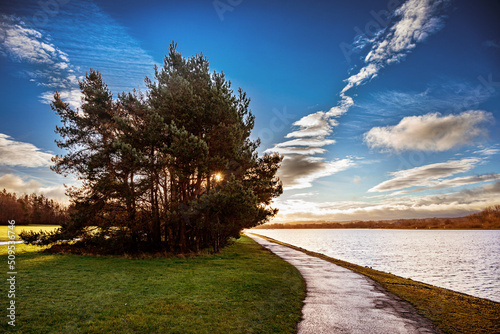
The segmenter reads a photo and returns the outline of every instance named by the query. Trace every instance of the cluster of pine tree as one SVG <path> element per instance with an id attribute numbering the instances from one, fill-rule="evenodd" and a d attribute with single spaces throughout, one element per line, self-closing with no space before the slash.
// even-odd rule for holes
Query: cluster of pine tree
<path id="1" fill-rule="evenodd" d="M 133 92 L 119 94 L 115 100 L 98 72 L 91 70 L 79 85 L 83 96 L 80 110 L 73 110 L 55 93 L 52 109 L 60 116 L 62 123 L 55 131 L 63 138 L 56 143 L 68 153 L 56 158 L 54 169 L 57 173 L 77 175 L 83 186 L 68 190 L 72 200 L 72 219 L 59 230 L 57 235 L 24 235 L 26 241 L 42 238 L 48 243 L 65 238 L 79 238 L 83 242 L 94 243 L 100 241 L 102 245 L 119 245 L 119 251 L 164 251 L 177 253 L 196 252 L 209 247 L 217 252 L 228 243 L 231 237 L 239 237 L 240 230 L 262 224 L 278 212 L 269 206 L 273 198 L 282 194 L 282 186 L 276 174 L 282 160 L 278 154 L 269 154 L 259 157 L 256 150 L 260 142 L 249 140 L 255 118 L 249 109 L 249 99 L 240 88 L 236 94 L 223 73 L 210 72 L 208 60 L 201 54 L 185 59 L 172 43 L 162 68 L 155 68 L 155 80 L 146 79 L 147 93 Z"/>
<path id="2" fill-rule="evenodd" d="M 59 225 L 68 220 L 68 208 L 53 200 L 41 195 L 34 194 L 28 195 L 26 194 L 18 196 L 14 193 L 7 192 L 5 188 L 0 194 L 0 224 L 7 225 L 9 220 L 14 220 L 17 225 L 39 224 L 50 225 Z"/>

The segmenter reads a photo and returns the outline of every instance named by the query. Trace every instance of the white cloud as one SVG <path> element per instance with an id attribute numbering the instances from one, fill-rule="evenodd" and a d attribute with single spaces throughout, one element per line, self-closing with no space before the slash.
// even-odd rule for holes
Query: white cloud
<path id="1" fill-rule="evenodd" d="M 5 37 L 1 46 L 2 53 L 6 54 L 16 61 L 21 61 L 33 63 L 52 63 L 53 54 L 55 50 L 53 46 L 40 40 L 42 36 L 41 33 L 33 29 L 25 27 L 24 22 L 17 20 L 10 16 L 2 15 L 0 25 L 0 33 Z"/>
<path id="2" fill-rule="evenodd" d="M 444 20 L 440 13 L 449 0 L 409 0 L 395 11 L 393 17 L 400 18 L 394 24 L 384 31 L 382 31 L 371 41 L 373 44 L 371 49 L 365 58 L 365 66 L 361 68 L 357 74 L 353 75 L 346 80 L 347 84 L 342 91 L 342 94 L 353 87 L 358 86 L 364 83 L 378 75 L 379 71 L 387 65 L 400 62 L 408 53 L 415 48 L 417 43 L 424 41 L 428 36 L 440 30 L 444 25 Z"/>
<path id="3" fill-rule="evenodd" d="M 330 120 L 323 111 L 319 111 L 305 116 L 293 124 L 294 126 L 299 127 L 299 130 L 294 131 L 286 135 L 286 138 L 290 138 L 313 137 L 324 137 L 331 134 L 333 126 L 338 125 L 334 119 Z"/>
<path id="4" fill-rule="evenodd" d="M 80 100 L 75 91 L 78 90 L 78 82 L 75 75 L 69 74 L 75 71 L 75 67 L 70 64 L 67 54 L 55 46 L 49 38 L 44 37 L 42 33 L 34 29 L 28 28 L 26 24 L 19 18 L 12 16 L 1 15 L 0 32 L 5 36 L 5 40 L 0 46 L 0 53 L 11 58 L 15 61 L 30 63 L 38 69 L 25 72 L 36 82 L 41 86 L 52 88 L 53 90 L 43 93 L 40 98 L 43 103 L 50 103 L 55 90 L 58 89 L 63 97 L 68 97 L 67 101 L 74 108 L 80 107 Z"/>
<path id="5" fill-rule="evenodd" d="M 320 111 L 304 116 L 293 124 L 295 126 L 300 128 L 286 135 L 286 138 L 299 138 L 310 137 L 318 139 L 322 139 L 332 133 L 334 127 L 338 125 L 337 118 L 347 112 L 348 110 L 354 103 L 352 98 L 348 96 L 342 96 L 341 100 L 337 106 L 330 108 L 329 112 Z"/>
<path id="6" fill-rule="evenodd" d="M 409 194 L 427 190 L 432 189 L 438 189 L 451 188 L 455 187 L 487 182 L 495 181 L 500 180 L 500 174 L 491 173 L 493 174 L 488 174 L 468 176 L 442 180 L 436 180 L 429 182 L 429 186 L 425 187 L 420 187 L 409 190 L 401 191 L 397 191 L 390 194 L 390 196 L 396 196 Z"/>
<path id="7" fill-rule="evenodd" d="M 314 197 L 318 195 L 318 192 L 302 192 L 300 193 L 294 194 L 289 197 L 292 198 L 299 198 L 310 197 Z"/>
<path id="8" fill-rule="evenodd" d="M 334 144 L 336 140 L 324 138 L 333 132 L 333 128 L 339 124 L 336 118 L 345 113 L 353 103 L 352 98 L 345 96 L 337 106 L 331 108 L 328 112 L 320 111 L 307 115 L 293 124 L 293 125 L 300 128 L 286 135 L 286 138 L 297 138 L 276 144 L 274 147 L 266 150 L 266 152 L 277 152 L 286 156 L 279 171 L 279 177 L 283 182 L 285 190 L 296 189 L 300 189 L 312 187 L 312 182 L 320 178 L 332 175 L 355 165 L 350 158 L 332 161 L 327 161 L 323 158 L 313 156 L 317 154 L 323 154 L 326 150 L 322 147 Z"/>
<path id="9" fill-rule="evenodd" d="M 11 174 L 7 174 L 0 177 L 0 189 L 5 189 L 9 192 L 14 192 L 18 194 L 31 193 L 37 192 L 41 188 L 42 184 L 35 180 L 26 180 L 18 176 Z"/>
<path id="10" fill-rule="evenodd" d="M 372 202 L 358 201 L 325 202 L 319 203 L 299 199 L 277 200 L 275 206 L 280 210 L 274 222 L 310 221 L 318 220 L 325 221 L 375 220 L 411 218 L 450 217 L 462 216 L 482 210 L 486 207 L 495 205 L 499 203 L 498 199 L 500 194 L 500 181 L 471 189 L 439 195 L 431 195 L 416 197 L 390 198 Z"/>
<path id="11" fill-rule="evenodd" d="M 65 194 L 65 189 L 64 185 L 49 186 L 45 186 L 40 182 L 36 180 L 25 178 L 12 174 L 6 174 L 0 177 L 0 190 L 6 189 L 9 192 L 13 192 L 18 195 L 35 193 L 38 194 L 42 194 L 47 197 L 62 202 L 67 202 L 68 198 Z"/>
<path id="12" fill-rule="evenodd" d="M 467 111 L 457 115 L 451 115 L 443 116 L 438 113 L 432 113 L 421 116 L 412 116 L 403 118 L 396 126 L 374 127 L 364 135 L 364 139 L 368 146 L 387 152 L 399 152 L 409 150 L 431 151 L 438 152 L 449 150 L 456 147 L 474 143 L 475 140 L 482 139 L 488 135 L 484 125 L 493 120 L 492 114 L 484 111 Z"/>
<path id="13" fill-rule="evenodd" d="M 64 102 L 69 104 L 74 109 L 78 108 L 81 104 L 82 95 L 80 90 L 76 88 L 74 89 L 64 90 L 59 92 L 61 98 Z M 40 96 L 40 100 L 44 103 L 50 104 L 54 97 L 54 93 L 52 92 L 45 92 Z"/>
<path id="14" fill-rule="evenodd" d="M 485 182 L 500 180 L 500 174 L 491 173 L 493 174 L 474 175 L 470 176 L 453 178 L 453 179 L 444 180 L 438 183 L 433 189 L 437 189 L 444 188 L 460 186 Z"/>
<path id="15" fill-rule="evenodd" d="M 52 154 L 40 151 L 41 150 L 34 145 L 29 143 L 20 142 L 12 140 L 10 136 L 0 133 L 0 165 L 32 167 L 42 167 L 51 165 Z"/>
<path id="16" fill-rule="evenodd" d="M 73 64 L 77 65 L 85 71 L 91 68 L 99 70 L 111 91 L 116 92 L 129 91 L 135 88 L 145 89 L 144 79 L 146 75 L 153 79 L 155 61 L 141 46 L 140 42 L 132 37 L 129 30 L 100 8 L 96 1 L 69 1 L 59 15 L 49 22 L 46 28 L 57 42 L 57 46 L 65 51 Z M 162 63 L 156 65 L 161 67 Z"/>
<path id="17" fill-rule="evenodd" d="M 463 173 L 469 171 L 483 160 L 476 158 L 465 158 L 460 160 L 452 160 L 445 162 L 426 165 L 405 170 L 398 171 L 391 173 L 392 178 L 377 185 L 368 190 L 368 192 L 381 192 L 392 191 L 414 187 L 429 187 L 446 184 L 446 182 L 451 182 L 447 185 L 451 186 L 453 182 L 450 180 L 443 182 L 443 179 L 459 173 Z M 455 185 L 458 185 L 459 180 L 455 179 Z"/>
<path id="18" fill-rule="evenodd" d="M 312 182 L 320 178 L 332 175 L 345 170 L 355 165 L 352 159 L 348 158 L 332 161 L 326 161 L 322 158 L 314 157 L 308 157 L 300 155 L 293 155 L 291 156 L 286 156 L 278 173 L 278 175 L 282 181 L 285 189 L 287 190 L 294 189 L 304 189 L 312 186 Z"/>
<path id="19" fill-rule="evenodd" d="M 400 61 L 417 43 L 423 41 L 430 34 L 439 30 L 442 25 L 442 18 L 438 16 L 439 9 L 447 0 L 424 1 L 420 0 L 409 0 L 394 12 L 393 18 L 398 18 L 394 25 L 383 31 L 380 31 L 374 39 L 370 40 L 359 38 L 355 39 L 355 47 L 363 48 L 370 43 L 374 44 L 365 59 L 366 65 L 356 74 L 347 79 L 347 84 L 340 94 L 341 99 L 337 106 L 331 108 L 328 112 L 320 111 L 307 115 L 293 124 L 298 129 L 289 133 L 285 138 L 300 138 L 277 144 L 268 150 L 293 155 L 287 156 L 281 168 L 282 172 L 282 178 L 287 189 L 310 187 L 312 181 L 324 176 L 331 175 L 339 170 L 344 170 L 353 165 L 349 159 L 327 162 L 322 158 L 311 156 L 325 152 L 320 148 L 335 143 L 333 139 L 324 139 L 332 134 L 333 130 L 338 124 L 337 118 L 347 112 L 354 104 L 353 99 L 345 94 L 348 89 L 361 84 L 376 76 L 381 69 L 388 64 Z M 292 172 L 296 169 L 298 173 Z"/>
<path id="20" fill-rule="evenodd" d="M 493 147 L 489 147 L 491 148 L 485 148 L 481 150 L 476 151 L 473 153 L 482 155 L 487 156 L 493 155 L 500 154 L 500 149 Z"/>
<path id="21" fill-rule="evenodd" d="M 334 144 L 336 140 L 330 139 L 324 139 L 333 132 L 333 128 L 339 124 L 336 118 L 345 113 L 353 104 L 352 98 L 344 96 L 338 106 L 332 107 L 328 112 L 320 111 L 307 115 L 296 121 L 293 125 L 300 128 L 298 130 L 291 132 L 286 135 L 286 138 L 298 138 L 298 139 L 282 142 L 267 150 L 269 152 L 279 152 L 284 153 L 287 151 L 282 148 L 298 148 L 297 146 L 301 147 L 292 153 L 299 154 L 310 155 L 313 150 L 323 146 Z M 316 150 L 315 153 L 322 153 L 323 151 Z"/>
<path id="22" fill-rule="evenodd" d="M 284 155 L 288 156 L 289 155 L 308 155 L 310 156 L 318 154 L 322 154 L 327 151 L 326 150 L 322 148 L 299 147 L 288 147 L 284 148 L 280 147 L 274 147 L 265 151 L 267 153 L 275 152 Z"/>
<path id="23" fill-rule="evenodd" d="M 304 146 L 310 148 L 322 147 L 328 145 L 334 144 L 335 140 L 319 138 L 299 138 L 301 139 L 296 139 L 280 143 L 275 146 L 280 148 L 285 147 L 289 147 Z"/>
<path id="24" fill-rule="evenodd" d="M 381 68 L 381 66 L 377 64 L 371 63 L 362 68 L 357 74 L 353 75 L 347 79 L 348 84 L 342 89 L 341 94 L 343 94 L 348 90 L 355 86 L 357 86 L 377 76 L 377 75 Z"/>

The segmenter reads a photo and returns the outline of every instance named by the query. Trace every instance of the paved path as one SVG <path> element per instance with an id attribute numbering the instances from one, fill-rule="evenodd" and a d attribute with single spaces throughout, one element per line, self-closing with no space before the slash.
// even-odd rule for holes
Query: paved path
<path id="1" fill-rule="evenodd" d="M 415 309 L 408 303 L 389 293 L 377 283 L 365 276 L 316 257 L 311 256 L 299 251 L 269 241 L 254 235 L 246 234 L 250 237 L 296 267 L 300 272 L 306 282 L 307 292 L 302 311 L 303 319 L 298 325 L 298 334 L 345 333 L 393 334 L 406 333 L 438 333 L 433 327 L 429 320 L 417 314 Z"/>

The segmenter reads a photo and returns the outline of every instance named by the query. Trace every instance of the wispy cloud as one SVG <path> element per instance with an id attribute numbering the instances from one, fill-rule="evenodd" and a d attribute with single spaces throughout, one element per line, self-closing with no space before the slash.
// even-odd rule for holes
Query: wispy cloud
<path id="1" fill-rule="evenodd" d="M 61 202 L 67 202 L 68 198 L 65 194 L 66 188 L 62 185 L 57 185 L 47 186 L 36 180 L 25 177 L 21 177 L 17 175 L 11 174 L 7 174 L 0 176 L 0 190 L 5 189 L 9 192 L 13 192 L 19 195 L 26 194 L 36 193 L 37 194 L 42 194 L 50 198 L 57 200 Z"/>
<path id="2" fill-rule="evenodd" d="M 319 111 L 308 115 L 293 124 L 299 128 L 298 129 L 286 135 L 286 138 L 296 138 L 276 144 L 273 148 L 266 150 L 266 152 L 277 152 L 286 156 L 278 173 L 280 178 L 283 182 L 285 190 L 294 189 L 300 189 L 312 187 L 312 182 L 320 178 L 332 175 L 345 170 L 356 165 L 351 158 L 340 159 L 332 161 L 325 161 L 325 158 L 314 156 L 318 154 L 322 154 L 327 150 L 322 147 L 334 144 L 335 140 L 325 138 L 332 133 L 334 128 L 339 122 L 335 119 L 348 111 L 353 102 L 350 97 L 345 96 L 339 105 L 330 109 L 329 111 Z"/>
<path id="3" fill-rule="evenodd" d="M 390 173 L 392 178 L 383 182 L 368 190 L 368 192 L 383 192 L 392 191 L 414 187 L 434 187 L 440 185 L 456 186 L 461 184 L 467 184 L 474 183 L 472 178 L 466 178 L 442 181 L 445 179 L 456 174 L 469 171 L 483 161 L 478 158 L 465 158 L 460 160 L 451 160 L 446 162 L 430 164 Z M 486 181 L 477 178 L 474 180 L 480 182 Z"/>
<path id="4" fill-rule="evenodd" d="M 280 211 L 275 221 L 280 222 L 311 220 L 339 221 L 348 220 L 367 220 L 438 217 L 452 217 L 465 215 L 482 210 L 486 207 L 498 204 L 498 200 L 500 193 L 500 181 L 493 183 L 485 184 L 472 189 L 461 190 L 438 195 L 414 196 L 387 198 L 373 202 L 361 201 L 326 202 L 320 203 L 299 199 L 278 200 L 275 205 Z"/>
<path id="5" fill-rule="evenodd" d="M 53 41 L 49 38 L 44 36 L 40 31 L 31 28 L 21 19 L 14 16 L 1 15 L 0 32 L 5 37 L 3 42 L 0 47 L 0 53 L 16 62 L 27 63 L 31 65 L 31 70 L 25 71 L 28 76 L 39 85 L 52 90 L 42 94 L 41 101 L 49 104 L 56 89 L 60 91 L 62 96 L 66 97 L 66 101 L 74 108 L 79 107 L 81 99 L 78 87 L 78 79 L 76 75 L 78 69 L 71 65 L 67 54 L 54 45 Z"/>
<path id="6" fill-rule="evenodd" d="M 144 79 L 146 75 L 151 77 L 154 73 L 154 60 L 135 38 L 131 36 L 130 31 L 101 9 L 95 1 L 71 1 L 65 5 L 64 9 L 48 23 L 47 30 L 57 41 L 57 45 L 67 53 L 72 63 L 77 65 L 86 72 L 90 67 L 99 70 L 111 90 L 115 93 L 131 90 L 135 88 L 145 88 Z"/>
<path id="7" fill-rule="evenodd" d="M 45 167 L 51 165 L 52 154 L 41 151 L 39 148 L 32 144 L 13 140 L 10 136 L 0 133 L 0 165 L 30 167 Z"/>
<path id="8" fill-rule="evenodd" d="M 495 181 L 500 179 L 500 174 L 490 173 L 492 174 L 472 175 L 474 176 L 459 177 L 451 179 L 440 181 L 437 185 L 432 188 L 437 189 L 445 188 L 454 187 L 473 184 L 486 182 Z"/>
<path id="9" fill-rule="evenodd" d="M 112 91 L 116 93 L 144 87 L 144 77 L 153 75 L 155 62 L 152 57 L 145 52 L 137 41 L 129 35 L 126 29 L 105 13 L 92 1 L 79 2 L 73 1 L 68 3 L 42 27 L 33 29 L 28 20 L 22 17 L 1 15 L 0 36 L 4 36 L 4 41 L 0 47 L 0 54 L 16 62 L 28 64 L 22 72 L 38 85 L 46 87 L 47 91 L 40 96 L 42 103 L 50 103 L 56 90 L 60 92 L 62 99 L 74 108 L 80 107 L 81 96 L 77 82 L 83 78 L 83 74 L 91 68 L 99 70 Z"/>
<path id="10" fill-rule="evenodd" d="M 492 95 L 488 88 L 481 85 L 468 82 L 460 82 L 448 80 L 441 80 L 430 84 L 423 92 L 407 91 L 399 91 L 395 90 L 378 92 L 372 94 L 373 99 L 363 105 L 357 105 L 360 107 L 369 110 L 373 110 L 377 115 L 391 110 L 399 114 L 404 110 L 414 113 L 426 113 L 430 110 L 459 112 L 477 108 L 482 103 L 488 100 Z"/>
<path id="11" fill-rule="evenodd" d="M 42 184 L 35 180 L 27 180 L 15 175 L 11 174 L 6 174 L 0 177 L 0 189 L 5 189 L 10 192 L 14 192 L 18 194 L 29 193 L 37 192 L 42 186 Z"/>
<path id="12" fill-rule="evenodd" d="M 350 158 L 341 159 L 333 161 L 324 161 L 324 158 L 316 157 L 310 157 L 299 155 L 289 155 L 291 156 L 286 156 L 278 173 L 278 175 L 282 181 L 286 190 L 307 188 L 312 186 L 312 182 L 320 178 L 336 174 L 349 168 L 355 166 L 355 162 Z"/>
<path id="13" fill-rule="evenodd" d="M 100 71 L 111 90 L 115 93 L 144 87 L 144 77 L 153 75 L 155 62 L 125 28 L 104 12 L 92 1 L 70 1 L 59 7 L 44 24 L 35 26 L 31 20 L 41 7 L 34 2 L 9 2 L 10 12 L 18 13 L 17 16 L 0 14 L 0 56 L 8 59 L 16 65 L 18 73 L 46 91 L 39 96 L 42 103 L 48 103 L 52 100 L 55 90 L 59 91 L 62 99 L 76 109 L 80 106 L 81 98 L 78 82 L 90 67 Z M 0 166 L 4 166 L 0 172 L 0 189 L 4 188 L 19 193 L 37 192 L 62 200 L 67 200 L 60 179 L 49 181 L 54 178 L 47 167 L 51 165 L 52 154 L 44 151 L 32 144 L 17 141 L 5 134 L 0 134 Z M 30 177 L 24 174 L 22 169 L 30 167 Z M 75 179 L 68 179 L 69 183 L 75 183 Z M 37 178 L 33 175 L 43 175 Z"/>
<path id="14" fill-rule="evenodd" d="M 354 166 L 350 158 L 329 162 L 315 155 L 322 154 L 326 151 L 323 147 L 334 144 L 335 140 L 326 137 L 332 135 L 334 128 L 339 124 L 337 119 L 348 111 L 354 104 L 353 99 L 345 93 L 353 87 L 364 83 L 378 74 L 381 69 L 390 64 L 400 62 L 418 43 L 423 41 L 431 34 L 439 30 L 444 25 L 441 11 L 447 0 L 409 0 L 394 12 L 391 18 L 393 25 L 381 31 L 371 40 L 357 36 L 354 42 L 354 48 L 361 49 L 371 45 L 370 50 L 365 59 L 365 66 L 346 80 L 346 85 L 341 91 L 339 104 L 327 111 L 318 111 L 305 116 L 293 124 L 297 128 L 285 137 L 294 139 L 282 142 L 267 150 L 283 153 L 287 156 L 281 169 L 285 169 L 281 176 L 286 188 L 291 189 L 304 188 L 312 186 L 312 182 L 320 177 L 325 177 Z M 300 173 L 292 173 L 296 168 Z"/>
<path id="15" fill-rule="evenodd" d="M 391 64 L 400 62 L 415 48 L 417 44 L 426 40 L 430 35 L 435 33 L 444 27 L 444 17 L 442 14 L 443 9 L 447 4 L 448 0 L 408 0 L 394 12 L 392 19 L 396 20 L 394 24 L 384 31 L 376 35 L 372 42 L 371 49 L 364 60 L 365 64 L 358 72 L 347 79 L 347 84 L 341 92 L 343 94 L 352 88 L 360 85 L 368 81 L 377 76 L 381 69 Z"/>
<path id="16" fill-rule="evenodd" d="M 468 144 L 472 144 L 479 140 L 484 139 L 488 133 L 485 125 L 494 120 L 492 114 L 484 111 L 468 111 L 455 115 L 449 115 L 443 116 L 438 113 L 432 113 L 421 116 L 412 116 L 403 118 L 396 126 L 375 127 L 368 131 L 364 136 L 364 140 L 369 147 L 385 152 L 398 152 L 412 150 L 440 152 Z"/>
<path id="17" fill-rule="evenodd" d="M 488 156 L 493 155 L 500 154 L 500 149 L 496 147 L 499 145 L 494 145 L 496 146 L 481 149 L 481 150 L 474 151 L 475 154 L 479 154 L 484 156 Z"/>

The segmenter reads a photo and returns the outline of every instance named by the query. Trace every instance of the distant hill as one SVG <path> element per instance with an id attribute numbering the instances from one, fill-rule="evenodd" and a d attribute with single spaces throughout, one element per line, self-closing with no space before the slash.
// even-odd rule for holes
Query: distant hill
<path id="1" fill-rule="evenodd" d="M 256 227 L 259 229 L 312 229 L 357 228 L 396 229 L 500 229 L 500 204 L 487 208 L 480 212 L 463 217 L 453 218 L 436 218 L 414 219 L 381 220 L 340 222 L 318 221 L 314 221 L 266 224 Z"/>

